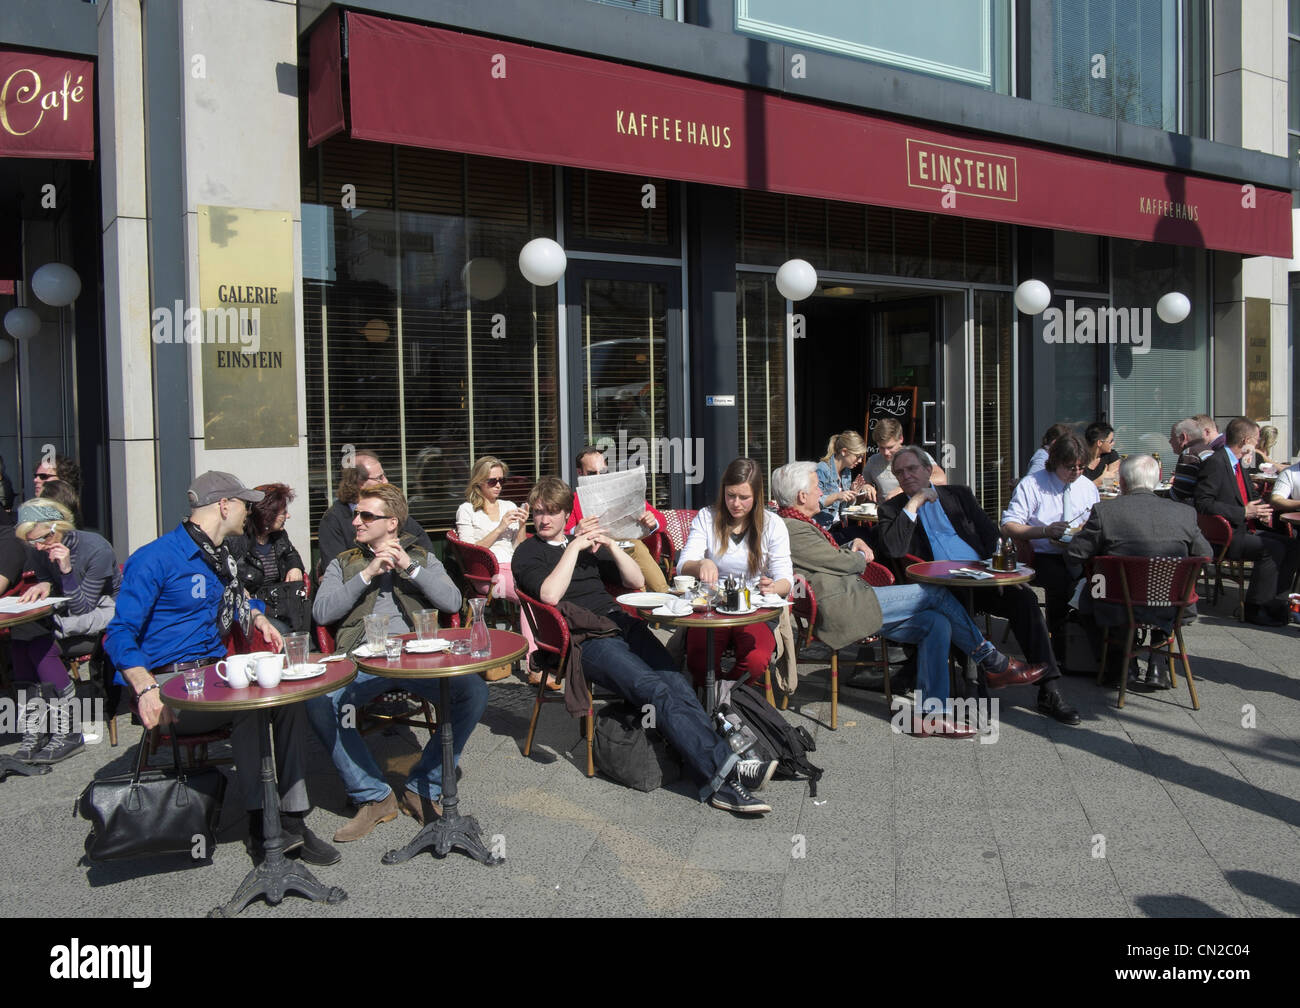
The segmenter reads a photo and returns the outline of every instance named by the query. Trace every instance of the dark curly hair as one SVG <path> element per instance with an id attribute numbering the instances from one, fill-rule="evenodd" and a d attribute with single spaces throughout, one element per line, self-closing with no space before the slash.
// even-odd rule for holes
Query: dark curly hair
<path id="1" fill-rule="evenodd" d="M 245 525 L 245 531 L 251 537 L 269 535 L 281 511 L 285 510 L 290 502 L 294 500 L 296 495 L 290 487 L 281 483 L 259 485 L 256 489 L 262 491 L 264 495 L 261 501 L 250 506 Z"/>

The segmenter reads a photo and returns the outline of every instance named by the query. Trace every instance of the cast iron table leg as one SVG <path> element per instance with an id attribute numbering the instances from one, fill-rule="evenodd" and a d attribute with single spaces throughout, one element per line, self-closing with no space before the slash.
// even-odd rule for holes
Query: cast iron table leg
<path id="1" fill-rule="evenodd" d="M 388 851 L 381 859 L 383 864 L 388 865 L 403 863 L 430 847 L 437 857 L 444 857 L 453 849 L 459 849 L 472 858 L 486 865 L 493 866 L 502 863 L 503 859 L 489 852 L 482 842 L 479 825 L 473 817 L 460 815 L 455 767 L 453 731 L 450 716 L 450 680 L 444 677 L 440 682 L 438 719 L 439 729 L 442 734 L 443 766 L 442 815 L 425 824 L 413 839 L 402 848 Z"/>
<path id="2" fill-rule="evenodd" d="M 714 666 L 715 660 L 715 653 L 714 630 L 709 625 L 706 629 L 706 655 L 707 659 L 706 674 L 706 711 L 711 717 L 716 705 L 716 686 Z"/>
<path id="3" fill-rule="evenodd" d="M 314 901 L 338 904 L 348 897 L 342 888 L 325 886 L 315 878 L 305 865 L 291 861 L 284 856 L 284 841 L 280 821 L 271 732 L 272 728 L 270 712 L 258 711 L 262 729 L 260 734 L 261 778 L 263 793 L 263 834 L 265 842 L 264 860 L 247 875 L 230 901 L 210 912 L 211 917 L 234 917 L 259 895 L 264 896 L 269 904 L 278 905 L 289 891 L 294 891 Z"/>

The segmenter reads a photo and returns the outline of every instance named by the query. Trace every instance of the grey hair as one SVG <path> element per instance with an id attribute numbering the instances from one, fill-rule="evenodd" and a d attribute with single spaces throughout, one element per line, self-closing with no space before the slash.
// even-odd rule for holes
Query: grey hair
<path id="1" fill-rule="evenodd" d="M 1200 423 L 1193 418 L 1189 417 L 1179 421 L 1174 428 L 1177 433 L 1185 437 L 1190 441 L 1197 441 L 1201 439 L 1203 433 L 1203 429 Z"/>
<path id="2" fill-rule="evenodd" d="M 1119 470 L 1119 479 L 1125 491 L 1137 489 L 1154 490 L 1159 481 L 1160 466 L 1154 457 L 1148 454 L 1130 455 L 1121 462 Z"/>
<path id="3" fill-rule="evenodd" d="M 815 473 L 817 468 L 814 463 L 806 461 L 794 461 L 774 470 L 771 477 L 771 488 L 775 499 L 780 507 L 794 507 L 797 503 L 798 494 L 807 489 L 810 475 Z"/>
<path id="4" fill-rule="evenodd" d="M 904 454 L 909 453 L 913 454 L 920 465 L 927 465 L 927 453 L 919 445 L 905 445 L 899 448 L 890 464 L 890 468 L 892 473 L 893 466 L 897 459 Z"/>

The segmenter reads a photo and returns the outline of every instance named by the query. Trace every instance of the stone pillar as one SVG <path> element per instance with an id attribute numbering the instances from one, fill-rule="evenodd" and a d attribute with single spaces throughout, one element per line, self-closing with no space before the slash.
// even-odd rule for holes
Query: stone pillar
<path id="1" fill-rule="evenodd" d="M 1255 420 L 1276 425 L 1281 433 L 1273 456 L 1289 458 L 1294 449 L 1290 442 L 1291 381 L 1288 342 L 1288 260 L 1265 257 L 1243 257 L 1219 253 L 1215 255 L 1214 368 L 1214 414 L 1220 420 L 1247 413 Z M 1246 0 L 1219 0 L 1214 7 L 1214 140 L 1284 157 L 1288 156 L 1287 129 L 1287 6 Z M 1263 408 L 1251 408 L 1250 381 L 1267 374 L 1269 396 Z M 1250 345 L 1252 332 L 1260 340 L 1267 331 L 1267 345 Z"/>

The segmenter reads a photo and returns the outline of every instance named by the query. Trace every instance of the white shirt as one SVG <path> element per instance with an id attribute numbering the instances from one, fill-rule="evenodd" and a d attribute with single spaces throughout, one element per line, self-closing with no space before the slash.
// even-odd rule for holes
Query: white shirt
<path id="1" fill-rule="evenodd" d="M 678 560 L 678 569 L 685 563 L 709 559 L 717 566 L 720 580 L 730 576 L 748 579 L 748 540 L 735 544 L 728 537 L 724 553 L 717 538 L 714 523 L 714 509 L 710 506 L 700 510 L 694 518 L 685 544 Z M 784 521 L 774 514 L 766 513 L 764 517 L 762 560 L 757 576 L 765 575 L 775 581 L 793 579 L 793 570 L 790 556 L 789 535 Z"/>
<path id="2" fill-rule="evenodd" d="M 1028 476 L 1045 469 L 1049 453 L 1047 448 L 1041 447 L 1033 453 L 1029 462 L 1027 471 L 1025 475 Z"/>
<path id="3" fill-rule="evenodd" d="M 1290 466 L 1280 472 L 1271 492 L 1270 495 L 1292 500 L 1300 499 L 1300 462 Z"/>
<path id="4" fill-rule="evenodd" d="M 492 532 L 499 524 L 500 518 L 494 521 L 481 509 L 475 509 L 471 503 L 467 501 L 459 506 L 456 513 L 456 530 L 459 537 L 467 543 L 476 544 Z M 489 547 L 497 559 L 499 564 L 509 565 L 514 550 L 513 535 L 507 530 Z M 498 499 L 499 514 L 504 515 L 516 506 L 503 499 Z"/>
<path id="5" fill-rule="evenodd" d="M 1068 485 L 1068 504 L 1065 484 L 1051 471 L 1044 469 L 1027 476 L 1020 481 L 1002 518 L 1002 523 L 1014 522 L 1032 527 L 1045 527 L 1060 521 L 1066 521 L 1072 526 L 1081 526 L 1087 521 L 1092 508 L 1101 500 L 1096 484 L 1082 476 Z M 1037 538 L 1030 540 L 1034 552 L 1059 554 L 1063 552 L 1062 545 L 1053 539 Z"/>

